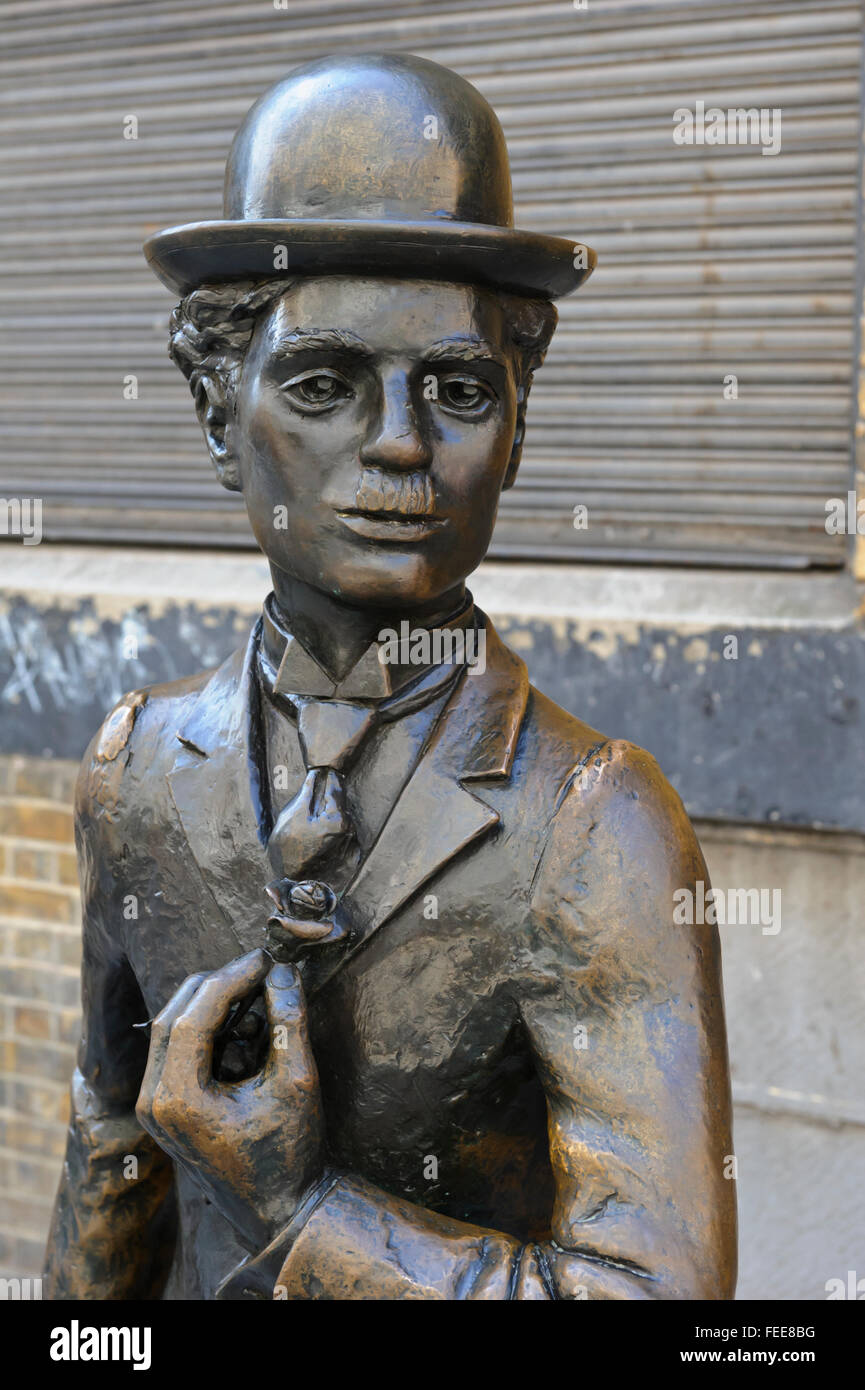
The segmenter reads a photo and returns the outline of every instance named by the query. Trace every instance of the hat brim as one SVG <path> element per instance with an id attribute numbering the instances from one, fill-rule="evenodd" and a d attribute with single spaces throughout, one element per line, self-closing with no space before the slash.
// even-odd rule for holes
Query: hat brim
<path id="1" fill-rule="evenodd" d="M 150 266 L 164 284 L 182 296 L 204 282 L 280 275 L 375 274 L 476 284 L 531 297 L 557 299 L 574 291 L 589 277 L 597 259 L 592 249 L 565 238 L 471 223 L 301 219 L 202 222 L 170 228 L 150 237 L 143 247 Z"/>

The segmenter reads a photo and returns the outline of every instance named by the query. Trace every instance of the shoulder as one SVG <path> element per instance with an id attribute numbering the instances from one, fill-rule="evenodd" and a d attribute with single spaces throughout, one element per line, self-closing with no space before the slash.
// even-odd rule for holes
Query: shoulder
<path id="1" fill-rule="evenodd" d="M 213 668 L 173 682 L 155 684 L 127 692 L 118 700 L 94 735 L 83 757 L 76 785 L 75 807 L 78 823 L 112 825 L 122 817 L 130 779 L 140 784 L 143 774 L 153 786 L 159 774 L 171 770 L 179 748 L 177 733 L 196 706 L 199 696 L 219 668 Z"/>
<path id="2" fill-rule="evenodd" d="M 585 826 L 591 825 L 593 847 L 617 853 L 622 879 L 675 865 L 678 874 L 699 855 L 695 834 L 681 799 L 650 752 L 625 739 L 611 739 L 600 736 L 590 743 L 579 729 L 573 743 L 574 760 L 558 783 L 548 837 L 558 855 L 571 858 Z"/>
<path id="3" fill-rule="evenodd" d="M 536 711 L 526 710 L 536 727 L 533 737 L 539 749 L 546 748 L 547 776 L 546 791 L 547 827 L 535 874 L 533 902 L 538 911 L 570 933 L 571 927 L 581 935 L 591 921 L 647 931 L 663 930 L 671 919 L 674 893 L 707 876 L 705 864 L 691 823 L 680 797 L 649 752 L 628 740 L 608 738 L 539 696 Z"/>
<path id="4" fill-rule="evenodd" d="M 687 817 L 681 801 L 651 753 L 627 739 L 610 737 L 564 710 L 531 686 L 526 711 L 525 758 L 539 763 L 552 799 L 552 822 L 566 823 L 570 817 L 579 816 L 581 807 L 591 807 L 592 815 L 618 818 L 622 823 L 640 824 Z"/>

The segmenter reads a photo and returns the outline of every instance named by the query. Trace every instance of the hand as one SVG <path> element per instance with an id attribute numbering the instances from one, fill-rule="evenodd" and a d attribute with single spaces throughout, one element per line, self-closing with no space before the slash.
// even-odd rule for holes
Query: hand
<path id="1" fill-rule="evenodd" d="M 189 976 L 153 1023 L 147 1066 L 136 1109 L 138 1120 L 169 1156 L 193 1176 L 251 1250 L 261 1250 L 288 1223 L 301 1201 L 322 1175 L 323 1124 L 317 1070 L 308 1037 L 305 1003 L 300 978 L 292 965 L 274 965 L 262 950 L 240 957 L 216 972 Z M 235 1004 L 263 984 L 271 1046 L 262 1070 L 248 1079 L 229 1085 L 213 1078 L 214 1036 Z"/>

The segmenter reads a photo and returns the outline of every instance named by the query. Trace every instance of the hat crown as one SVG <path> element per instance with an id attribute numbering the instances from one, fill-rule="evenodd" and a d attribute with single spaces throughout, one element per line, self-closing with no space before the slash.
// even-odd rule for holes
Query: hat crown
<path id="1" fill-rule="evenodd" d="M 251 108 L 235 137 L 226 167 L 224 215 L 234 221 L 266 219 L 456 221 L 512 228 L 513 218 L 510 170 L 504 135 L 493 109 L 468 81 L 438 64 L 408 54 L 367 54 L 323 59 L 297 69 L 268 90 Z"/>

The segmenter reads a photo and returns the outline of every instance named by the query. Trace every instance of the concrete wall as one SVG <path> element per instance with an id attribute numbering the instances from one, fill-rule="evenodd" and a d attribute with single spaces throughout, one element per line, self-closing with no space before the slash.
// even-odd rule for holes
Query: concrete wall
<path id="1" fill-rule="evenodd" d="M 865 960 L 862 913 L 865 896 L 865 844 L 860 837 L 697 825 L 714 886 L 781 890 L 780 930 L 739 924 L 722 928 L 724 978 L 735 1111 L 734 1147 L 737 1160 L 741 1242 L 739 1297 L 758 1299 L 823 1299 L 827 1281 L 855 1270 L 865 1278 L 865 1098 L 862 1079 L 865 1074 Z"/>

